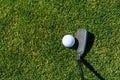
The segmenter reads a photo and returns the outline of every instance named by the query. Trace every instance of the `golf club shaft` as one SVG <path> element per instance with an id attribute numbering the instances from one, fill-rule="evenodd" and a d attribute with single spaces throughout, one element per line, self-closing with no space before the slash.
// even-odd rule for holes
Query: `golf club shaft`
<path id="1" fill-rule="evenodd" d="M 80 72 L 81 80 L 84 80 L 84 77 L 82 67 L 81 60 L 77 60 Z"/>

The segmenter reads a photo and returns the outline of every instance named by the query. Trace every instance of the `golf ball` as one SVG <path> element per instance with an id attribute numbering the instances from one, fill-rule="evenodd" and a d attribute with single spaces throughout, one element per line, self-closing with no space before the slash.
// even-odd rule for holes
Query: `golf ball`
<path id="1" fill-rule="evenodd" d="M 72 47 L 75 43 L 75 38 L 71 35 L 65 35 L 62 40 L 63 45 L 66 47 Z"/>

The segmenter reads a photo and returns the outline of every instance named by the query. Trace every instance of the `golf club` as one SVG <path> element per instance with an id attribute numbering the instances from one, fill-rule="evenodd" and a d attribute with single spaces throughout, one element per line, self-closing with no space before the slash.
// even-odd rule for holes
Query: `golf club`
<path id="1" fill-rule="evenodd" d="M 82 55 L 84 54 L 86 46 L 87 41 L 87 37 L 88 33 L 86 29 L 79 29 L 76 34 L 76 38 L 78 42 L 76 43 L 78 43 L 77 54 L 77 60 L 80 71 L 81 80 L 84 80 L 82 67 L 81 62 Z"/>

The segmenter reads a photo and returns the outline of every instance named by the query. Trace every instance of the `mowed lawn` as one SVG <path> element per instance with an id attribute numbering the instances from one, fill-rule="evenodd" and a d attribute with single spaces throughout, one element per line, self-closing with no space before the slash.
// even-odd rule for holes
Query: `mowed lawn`
<path id="1" fill-rule="evenodd" d="M 85 59 L 95 70 L 100 76 L 106 80 L 120 80 L 120 0 L 0 0 L 0 80 L 80 80 L 79 69 L 76 60 L 76 51 L 72 49 L 65 48 L 62 44 L 62 37 L 67 34 L 75 35 L 75 34 L 78 29 L 85 28 L 90 32 L 94 34 L 95 38 L 93 45 L 91 49 L 85 58 Z M 99 80 L 95 73 L 92 72 L 88 67 L 83 64 L 83 68 L 85 80 Z"/>

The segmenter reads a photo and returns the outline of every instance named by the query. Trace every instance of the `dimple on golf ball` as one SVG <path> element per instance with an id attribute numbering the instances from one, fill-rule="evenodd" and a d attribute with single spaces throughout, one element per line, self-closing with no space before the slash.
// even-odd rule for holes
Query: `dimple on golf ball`
<path id="1" fill-rule="evenodd" d="M 66 47 L 72 47 L 75 43 L 75 38 L 71 35 L 65 35 L 62 40 L 63 45 Z"/>

